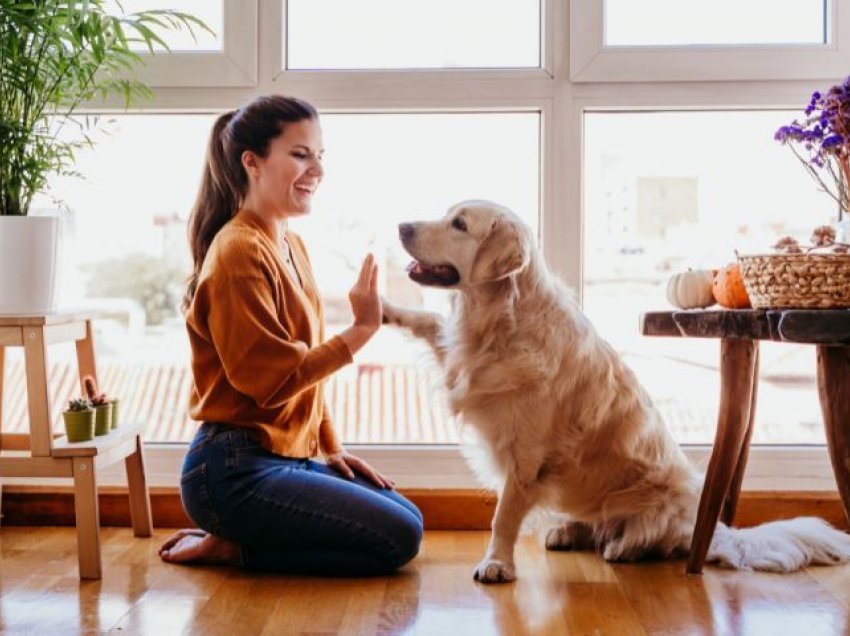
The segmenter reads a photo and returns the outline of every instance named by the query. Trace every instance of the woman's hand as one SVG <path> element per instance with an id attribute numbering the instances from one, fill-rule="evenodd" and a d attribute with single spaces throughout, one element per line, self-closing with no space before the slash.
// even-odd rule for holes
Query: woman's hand
<path id="1" fill-rule="evenodd" d="M 377 287 L 378 266 L 372 254 L 368 254 L 363 263 L 356 282 L 349 292 L 349 300 L 354 317 L 354 325 L 340 333 L 340 337 L 345 341 L 352 355 L 366 344 L 382 325 L 382 306 Z"/>
<path id="2" fill-rule="evenodd" d="M 360 475 L 378 487 L 384 489 L 392 489 L 396 486 L 394 482 L 377 471 L 373 468 L 364 460 L 343 450 L 343 451 L 326 456 L 327 465 L 331 467 L 348 479 L 352 481 L 355 477 L 355 473 Z"/>
<path id="3" fill-rule="evenodd" d="M 377 282 L 378 266 L 372 253 L 365 258 L 356 282 L 349 292 L 349 301 L 354 317 L 354 325 L 370 328 L 376 331 L 380 327 L 382 320 L 382 309 L 380 296 L 378 295 Z"/>

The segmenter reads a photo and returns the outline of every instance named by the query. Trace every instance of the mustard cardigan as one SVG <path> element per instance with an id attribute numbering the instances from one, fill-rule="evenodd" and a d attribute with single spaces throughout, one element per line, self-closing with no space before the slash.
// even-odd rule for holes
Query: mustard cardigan
<path id="1" fill-rule="evenodd" d="M 192 354 L 193 385 L 189 405 L 190 416 L 195 420 L 226 423 L 259 431 L 263 446 L 275 454 L 292 457 L 313 457 L 320 450 L 327 455 L 342 450 L 323 397 L 322 380 L 353 360 L 350 350 L 338 335 L 324 342 L 322 305 L 304 244 L 294 232 L 285 233 L 301 283 L 291 277 L 272 235 L 257 216 L 241 210 L 218 232 L 207 253 L 186 319 Z"/>

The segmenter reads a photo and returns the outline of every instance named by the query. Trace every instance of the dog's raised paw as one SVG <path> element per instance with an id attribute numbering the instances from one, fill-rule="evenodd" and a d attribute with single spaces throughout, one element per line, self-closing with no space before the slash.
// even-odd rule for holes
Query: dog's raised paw
<path id="1" fill-rule="evenodd" d="M 474 579 L 482 583 L 504 583 L 514 581 L 516 577 L 514 566 L 499 560 L 493 559 L 485 559 L 476 566 L 474 573 Z"/>

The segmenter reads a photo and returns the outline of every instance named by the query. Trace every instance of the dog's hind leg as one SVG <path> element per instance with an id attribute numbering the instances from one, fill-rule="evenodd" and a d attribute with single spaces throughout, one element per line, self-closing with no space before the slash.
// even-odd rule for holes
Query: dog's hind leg
<path id="1" fill-rule="evenodd" d="M 476 567 L 474 573 L 475 580 L 485 583 L 497 583 L 513 581 L 516 577 L 514 563 L 514 548 L 522 522 L 528 512 L 537 501 L 537 489 L 532 485 L 531 490 L 523 489 L 515 476 L 509 473 L 499 497 L 493 521 L 491 538 L 485 557 Z"/>
<path id="2" fill-rule="evenodd" d="M 553 527 L 548 530 L 545 540 L 545 546 L 547 550 L 558 551 L 573 551 L 591 550 L 595 548 L 595 540 L 592 526 L 585 523 L 574 521 L 569 521 Z"/>
<path id="3" fill-rule="evenodd" d="M 426 341 L 433 351 L 439 362 L 443 362 L 444 352 L 440 344 L 440 335 L 443 324 L 443 317 L 436 313 L 403 308 L 393 304 L 382 297 L 383 314 L 382 319 L 385 324 L 392 324 L 408 330 L 415 336 Z"/>

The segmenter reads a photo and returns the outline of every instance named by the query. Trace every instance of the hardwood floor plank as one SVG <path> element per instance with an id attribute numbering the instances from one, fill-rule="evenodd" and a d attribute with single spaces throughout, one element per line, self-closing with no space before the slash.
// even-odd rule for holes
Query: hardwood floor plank
<path id="1" fill-rule="evenodd" d="M 170 531 L 157 529 L 152 539 L 133 538 L 131 528 L 103 528 L 103 580 L 81 582 L 77 574 L 75 530 L 65 527 L 3 527 L 0 531 L 0 632 L 12 634 L 113 634 L 140 635 L 193 634 L 233 636 L 244 634 L 353 635 L 386 634 L 486 635 L 593 634 L 631 635 L 730 634 L 802 634 L 813 636 L 850 633 L 850 566 L 820 567 L 786 575 L 734 571 L 708 567 L 703 576 L 685 576 L 683 561 L 608 564 L 597 553 L 545 552 L 538 538 L 522 537 L 517 547 L 518 580 L 510 585 L 486 586 L 472 581 L 472 570 L 485 551 L 489 533 L 474 531 L 427 531 L 421 555 L 394 576 L 346 579 L 257 574 L 235 568 L 177 566 L 161 562 L 156 551 Z"/>

